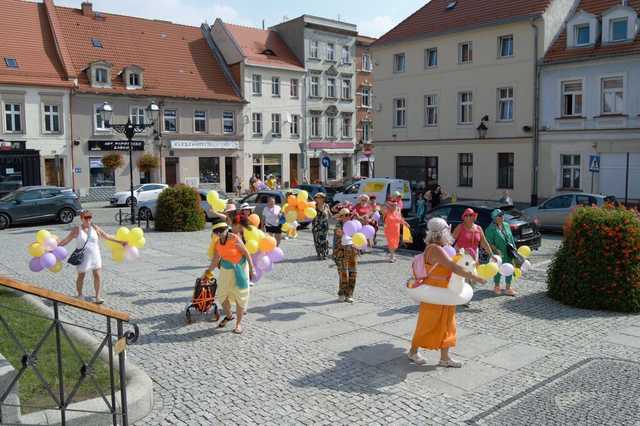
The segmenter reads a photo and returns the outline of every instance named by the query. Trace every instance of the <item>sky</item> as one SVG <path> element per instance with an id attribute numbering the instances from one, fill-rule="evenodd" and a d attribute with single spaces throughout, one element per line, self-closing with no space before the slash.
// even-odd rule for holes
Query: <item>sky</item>
<path id="1" fill-rule="evenodd" d="M 393 5 L 389 5 L 389 0 L 324 0 L 315 2 L 300 0 L 150 0 L 141 1 L 120 0 L 92 0 L 94 10 L 148 18 L 168 20 L 177 23 L 198 26 L 206 20 L 210 25 L 218 17 L 227 22 L 243 25 L 261 27 L 264 19 L 266 28 L 286 20 L 305 14 L 309 14 L 333 19 L 337 19 L 357 25 L 360 34 L 379 37 L 427 2 L 423 0 L 396 0 Z M 82 0 L 55 0 L 56 5 L 79 8 Z"/>

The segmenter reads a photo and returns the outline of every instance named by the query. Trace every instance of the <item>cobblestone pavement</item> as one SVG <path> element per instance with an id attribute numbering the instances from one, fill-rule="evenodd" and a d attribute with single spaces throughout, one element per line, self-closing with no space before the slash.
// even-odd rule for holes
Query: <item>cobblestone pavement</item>
<path id="1" fill-rule="evenodd" d="M 436 368 L 437 353 L 426 352 L 430 364 L 421 368 L 407 362 L 406 354 L 418 309 L 401 290 L 408 275 L 411 256 L 407 253 L 395 264 L 385 263 L 382 249 L 361 257 L 355 305 L 336 303 L 337 273 L 331 262 L 315 260 L 309 231 L 303 231 L 297 240 L 283 242 L 287 259 L 253 289 L 244 335 L 232 335 L 230 326 L 219 332 L 206 317 L 187 327 L 184 312 L 196 278 L 205 267 L 209 231 L 186 234 L 147 233 L 147 244 L 138 263 L 113 264 L 103 248 L 105 268 L 104 278 L 106 306 L 130 312 L 141 329 L 142 339 L 128 350 L 129 359 L 144 368 L 154 381 L 155 405 L 153 413 L 139 424 L 459 424 L 467 422 L 482 424 L 538 424 L 537 417 L 559 424 L 601 424 L 607 413 L 589 414 L 585 410 L 614 410 L 628 414 L 615 416 L 616 424 L 638 424 L 638 363 L 640 359 L 640 323 L 637 316 L 572 309 L 550 300 L 545 294 L 545 268 L 559 243 L 559 236 L 546 236 L 542 249 L 531 258 L 536 267 L 517 283 L 518 298 L 494 297 L 490 285 L 478 288 L 470 309 L 458 309 L 458 345 L 453 352 L 466 363 L 462 370 Z M 40 227 L 24 227 L 0 231 L 0 273 L 73 295 L 75 271 L 69 266 L 58 274 L 28 272 L 26 247 Z M 113 233 L 113 209 L 96 209 L 95 218 Z M 66 308 L 63 314 L 86 324 L 99 326 L 96 319 Z M 527 410 L 517 408 L 542 391 L 546 398 Z M 69 226 L 53 225 L 47 227 L 62 236 Z M 597 360 L 618 359 L 607 366 Z M 597 386 L 601 379 L 612 381 L 607 386 Z"/>

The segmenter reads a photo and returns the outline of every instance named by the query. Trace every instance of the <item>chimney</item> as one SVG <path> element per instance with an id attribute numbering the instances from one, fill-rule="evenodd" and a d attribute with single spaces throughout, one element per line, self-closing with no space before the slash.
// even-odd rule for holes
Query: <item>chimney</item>
<path id="1" fill-rule="evenodd" d="M 94 16 L 92 8 L 92 3 L 87 1 L 83 1 L 81 5 L 81 11 L 83 16 L 93 17 Z"/>

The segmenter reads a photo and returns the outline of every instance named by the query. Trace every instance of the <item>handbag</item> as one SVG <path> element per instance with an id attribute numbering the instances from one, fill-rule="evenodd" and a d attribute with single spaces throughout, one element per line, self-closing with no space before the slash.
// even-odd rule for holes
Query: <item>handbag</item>
<path id="1" fill-rule="evenodd" d="M 88 242 L 90 235 L 91 230 L 90 228 L 88 235 L 87 233 L 87 238 L 84 244 L 81 248 L 76 248 L 69 257 L 67 261 L 67 263 L 74 266 L 78 266 L 82 264 L 83 260 L 84 260 L 85 248 Z"/>
<path id="2" fill-rule="evenodd" d="M 507 247 L 507 253 L 512 260 L 513 267 L 519 268 L 522 266 L 525 260 L 524 257 L 519 254 L 516 247 L 511 243 L 508 240 L 506 233 L 501 229 L 500 231 L 504 236 Z"/>

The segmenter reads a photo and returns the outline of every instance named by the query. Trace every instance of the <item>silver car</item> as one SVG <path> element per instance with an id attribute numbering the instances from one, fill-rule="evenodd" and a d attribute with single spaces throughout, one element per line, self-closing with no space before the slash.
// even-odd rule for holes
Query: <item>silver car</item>
<path id="1" fill-rule="evenodd" d="M 592 205 L 601 206 L 608 202 L 615 202 L 615 198 L 608 196 L 595 194 L 577 193 L 567 193 L 552 197 L 538 206 L 525 209 L 524 213 L 533 219 L 541 229 L 556 230 L 561 230 L 568 216 L 579 206 L 590 206 Z"/>

